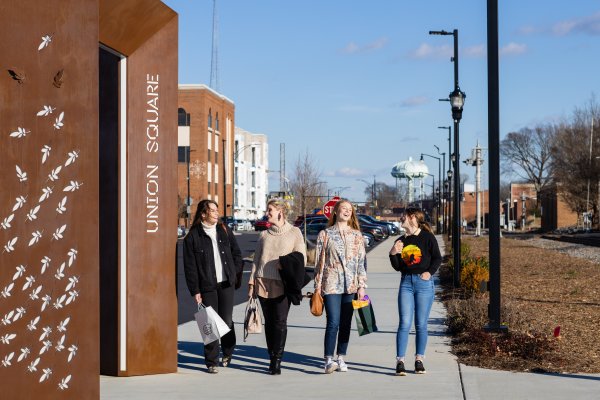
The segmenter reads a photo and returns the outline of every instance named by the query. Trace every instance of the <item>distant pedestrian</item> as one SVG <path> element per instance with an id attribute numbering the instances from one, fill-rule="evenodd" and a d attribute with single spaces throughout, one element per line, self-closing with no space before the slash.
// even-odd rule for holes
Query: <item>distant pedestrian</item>
<path id="1" fill-rule="evenodd" d="M 365 295 L 367 277 L 366 272 L 366 253 L 364 241 L 354 209 L 351 203 L 346 200 L 340 200 L 335 206 L 327 228 L 318 234 L 315 264 L 315 292 L 323 295 L 327 320 L 324 341 L 324 371 L 328 374 L 338 370 L 345 373 L 348 369 L 345 361 L 350 335 L 353 312 L 352 300 L 356 297 L 362 300 Z M 334 349 L 337 354 L 337 360 L 334 360 Z"/>
<path id="2" fill-rule="evenodd" d="M 425 371 L 423 362 L 428 336 L 427 324 L 434 297 L 434 288 L 433 275 L 441 264 L 442 259 L 437 241 L 424 217 L 424 213 L 418 208 L 407 208 L 401 219 L 402 227 L 407 231 L 405 235 L 397 239 L 390 251 L 389 255 L 392 267 L 402 273 L 398 296 L 399 325 L 396 337 L 396 375 L 402 376 L 406 375 L 405 364 L 405 357 L 409 333 L 414 315 L 416 336 L 415 373 L 424 375 Z"/>
<path id="3" fill-rule="evenodd" d="M 265 333 L 268 351 L 270 359 L 269 373 L 273 375 L 281 375 L 281 361 L 284 351 L 287 335 L 287 319 L 291 303 L 290 298 L 286 295 L 284 285 L 280 275 L 281 264 L 279 258 L 294 252 L 300 252 L 306 264 L 306 250 L 302 233 L 286 220 L 289 209 L 288 203 L 281 199 L 273 199 L 268 202 L 266 216 L 271 226 L 260 234 L 254 257 L 251 275 L 249 281 L 249 297 L 258 296 L 265 320 Z"/>
<path id="4" fill-rule="evenodd" d="M 234 288 L 239 288 L 238 279 L 242 277 L 243 261 L 240 250 L 234 235 L 224 224 L 218 223 L 219 217 L 219 212 L 217 203 L 211 200 L 203 200 L 198 203 L 197 210 L 190 231 L 184 239 L 183 247 L 184 251 L 184 271 L 188 288 L 197 303 L 212 307 L 227 324 L 231 330 L 221 338 L 222 360 L 222 366 L 226 367 L 230 364 L 236 341 L 235 331 L 232 319 L 232 314 L 234 302 Z M 205 362 L 209 373 L 218 373 L 219 340 L 204 345 Z"/>

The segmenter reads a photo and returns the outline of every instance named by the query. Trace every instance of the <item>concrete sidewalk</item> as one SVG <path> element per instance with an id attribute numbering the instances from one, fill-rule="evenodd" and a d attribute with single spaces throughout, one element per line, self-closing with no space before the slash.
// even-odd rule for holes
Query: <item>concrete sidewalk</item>
<path id="1" fill-rule="evenodd" d="M 441 302 L 435 300 L 430 317 L 430 333 L 425 363 L 428 372 L 424 375 L 412 375 L 412 359 L 408 358 L 407 367 L 410 373 L 404 377 L 395 377 L 395 338 L 398 321 L 396 296 L 401 275 L 390 267 L 387 253 L 393 242 L 392 237 L 368 253 L 368 293 L 373 302 L 379 332 L 360 337 L 354 328 L 351 337 L 347 358 L 349 372 L 323 375 L 323 344 L 325 317 L 313 317 L 309 311 L 308 302 L 292 307 L 288 320 L 288 338 L 280 376 L 270 376 L 266 372 L 269 363 L 264 335 L 251 335 L 244 344 L 242 337 L 245 303 L 234 307 L 234 318 L 238 344 L 230 368 L 220 368 L 217 375 L 207 375 L 198 329 L 194 321 L 179 325 L 179 338 L 178 373 L 172 374 L 124 378 L 101 377 L 101 398 L 106 399 L 246 399 L 280 399 L 340 398 L 351 399 L 408 397 L 423 399 L 560 399 L 568 398 L 587 399 L 599 399 L 600 377 L 596 375 L 556 375 L 526 374 L 487 370 L 459 365 L 450 351 L 449 339 L 445 334 L 445 310 Z M 408 354 L 414 354 L 414 331 L 409 340 Z M 312 290 L 312 281 L 306 289 Z"/>

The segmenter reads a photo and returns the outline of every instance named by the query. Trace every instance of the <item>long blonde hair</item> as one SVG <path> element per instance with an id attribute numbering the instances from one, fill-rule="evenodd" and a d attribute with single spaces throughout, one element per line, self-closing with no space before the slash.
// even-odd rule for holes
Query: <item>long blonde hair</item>
<path id="1" fill-rule="evenodd" d="M 348 226 L 355 230 L 360 230 L 360 226 L 356 214 L 355 210 L 352 204 L 349 200 L 345 199 L 341 199 L 335 204 L 332 215 L 328 222 L 327 227 L 330 227 L 336 224 L 337 220 L 337 215 L 340 207 L 342 203 L 346 203 L 350 205 L 352 212 L 350 219 L 348 222 Z"/>

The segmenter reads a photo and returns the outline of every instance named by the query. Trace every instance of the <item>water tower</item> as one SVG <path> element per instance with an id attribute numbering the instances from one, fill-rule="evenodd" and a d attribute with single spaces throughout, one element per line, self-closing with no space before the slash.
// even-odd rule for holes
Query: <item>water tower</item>
<path id="1" fill-rule="evenodd" d="M 423 178 L 425 178 L 429 172 L 428 168 L 424 163 L 413 161 L 411 156 L 409 159 L 398 163 L 392 168 L 391 175 L 398 179 L 406 179 L 408 183 L 408 202 L 411 203 L 414 201 L 413 191 L 414 193 L 414 182 L 416 178 L 420 179 L 420 184 L 419 186 L 420 190 L 419 197 L 422 198 L 424 190 L 423 189 Z"/>

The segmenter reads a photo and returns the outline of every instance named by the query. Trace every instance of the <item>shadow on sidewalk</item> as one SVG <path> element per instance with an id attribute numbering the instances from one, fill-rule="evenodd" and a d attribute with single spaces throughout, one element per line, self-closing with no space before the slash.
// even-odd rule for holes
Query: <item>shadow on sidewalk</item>
<path id="1" fill-rule="evenodd" d="M 600 376 L 596 376 L 582 375 L 575 374 L 555 373 L 539 373 L 539 375 L 556 377 L 563 378 L 579 379 L 596 381 L 600 381 Z"/>
<path id="2" fill-rule="evenodd" d="M 245 371 L 264 374 L 266 373 L 269 365 L 269 360 L 267 352 L 265 348 L 251 345 L 237 345 L 235 350 L 232 361 L 228 369 Z M 178 367 L 191 370 L 206 372 L 204 361 L 204 347 L 202 343 L 194 342 L 178 341 Z M 286 351 L 283 358 L 282 365 L 282 369 L 296 371 L 312 375 L 318 375 L 322 374 L 323 362 L 323 358 L 317 357 Z M 389 375 L 394 373 L 396 369 L 383 367 L 375 365 L 349 362 L 349 367 L 353 370 L 377 374 Z M 241 361 L 245 365 L 240 365 Z"/>

